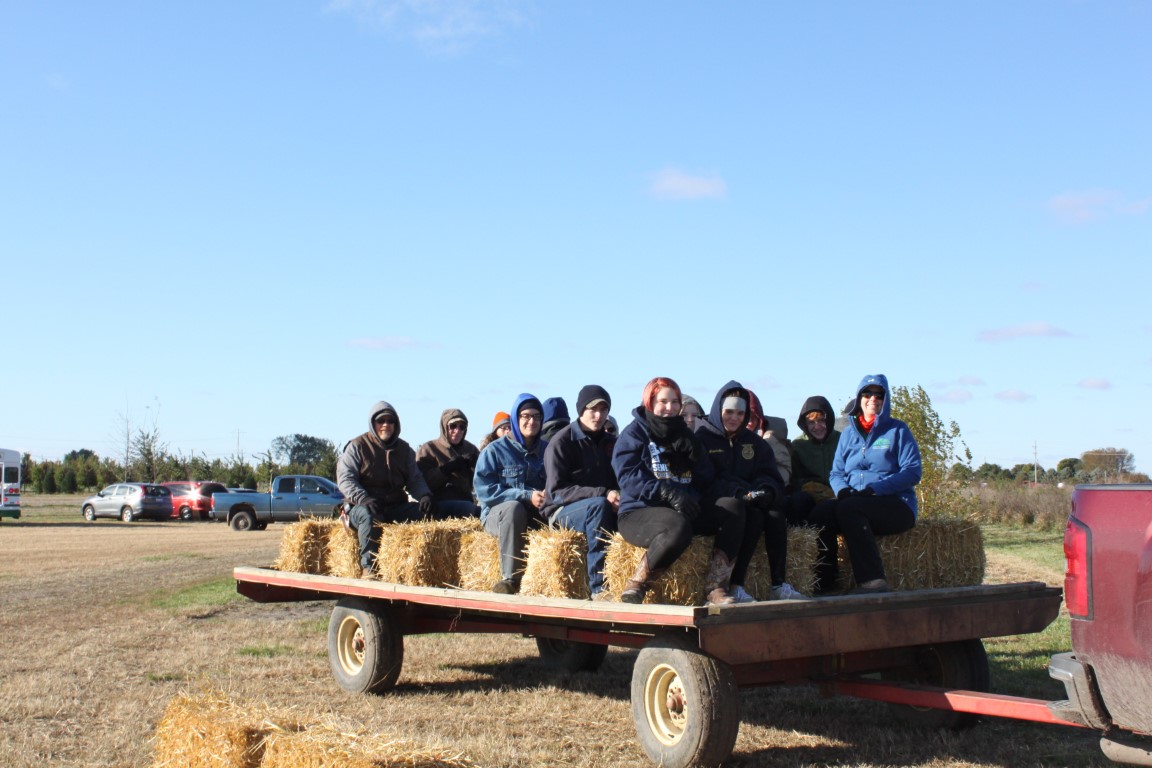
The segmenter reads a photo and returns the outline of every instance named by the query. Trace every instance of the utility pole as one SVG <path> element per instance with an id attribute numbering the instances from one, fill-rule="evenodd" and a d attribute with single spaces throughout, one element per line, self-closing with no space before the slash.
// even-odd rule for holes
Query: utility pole
<path id="1" fill-rule="evenodd" d="M 1033 448 L 1034 462 L 1033 461 L 1034 471 L 1034 485 L 1038 484 L 1038 470 L 1037 445 L 1034 440 Z"/>

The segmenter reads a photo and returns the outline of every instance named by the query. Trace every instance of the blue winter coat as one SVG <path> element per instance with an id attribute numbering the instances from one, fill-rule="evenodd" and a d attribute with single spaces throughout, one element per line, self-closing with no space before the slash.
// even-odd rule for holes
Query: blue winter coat
<path id="1" fill-rule="evenodd" d="M 474 490 L 481 509 L 481 520 L 485 519 L 491 508 L 508 501 L 522 501 L 529 506 L 533 490 L 544 490 L 546 486 L 544 456 L 548 443 L 542 438 L 538 438 L 531 451 L 525 448 L 517 419 L 520 407 L 527 400 L 539 400 L 526 392 L 517 398 L 512 413 L 512 432 L 490 443 L 480 454 L 474 476 Z"/>
<path id="2" fill-rule="evenodd" d="M 633 410 L 633 420 L 619 435 L 612 455 L 612 466 L 619 482 L 621 502 L 617 517 L 623 517 L 636 509 L 652 506 L 667 506 L 660 498 L 659 489 L 661 483 L 674 482 L 679 484 L 699 499 L 710 486 L 713 475 L 711 463 L 703 449 L 691 472 L 666 478 L 657 478 L 657 466 L 663 464 L 660 457 L 661 448 L 653 443 L 647 424 L 644 407 L 640 406 Z"/>
<path id="3" fill-rule="evenodd" d="M 856 399 L 849 423 L 839 438 L 829 482 L 835 494 L 848 487 L 861 491 L 869 487 L 877 495 L 893 495 L 898 497 L 917 515 L 918 509 L 915 487 L 920 480 L 922 468 L 919 448 L 908 426 L 903 421 L 890 417 L 891 392 L 885 375 L 870 375 L 864 377 L 858 386 Z M 881 386 L 887 394 L 870 432 L 864 433 L 856 418 L 860 412 L 859 393 L 869 386 Z"/>

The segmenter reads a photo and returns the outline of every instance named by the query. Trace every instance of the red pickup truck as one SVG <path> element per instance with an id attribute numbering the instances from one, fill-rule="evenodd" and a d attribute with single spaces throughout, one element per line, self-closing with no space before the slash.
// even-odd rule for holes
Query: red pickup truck
<path id="1" fill-rule="evenodd" d="M 1069 700 L 1049 705 L 1055 715 L 1069 722 L 1102 730 L 1101 746 L 1105 754 L 1115 761 L 1152 766 L 1152 551 L 1152 486 L 1145 485 L 1079 486 L 1074 492 L 1064 545 L 1066 558 L 1065 603 L 1071 619 L 1072 652 L 1052 657 L 1049 674 L 1064 683 Z"/>

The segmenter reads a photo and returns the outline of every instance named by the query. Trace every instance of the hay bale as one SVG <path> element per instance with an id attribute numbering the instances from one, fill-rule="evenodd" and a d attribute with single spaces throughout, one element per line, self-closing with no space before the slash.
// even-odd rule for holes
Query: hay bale
<path id="1" fill-rule="evenodd" d="M 496 538 L 481 529 L 461 532 L 458 560 L 459 587 L 466 590 L 489 591 L 494 583 L 501 579 L 498 544 Z"/>
<path id="2" fill-rule="evenodd" d="M 332 521 L 326 531 L 324 558 L 324 573 L 330 576 L 348 578 L 358 578 L 360 574 L 359 549 L 359 540 L 356 532 L 346 528 L 339 520 Z"/>
<path id="3" fill-rule="evenodd" d="M 714 538 L 705 536 L 694 537 L 691 545 L 664 574 L 645 597 L 645 603 L 693 606 L 702 604 L 704 599 L 703 588 L 712 552 Z M 626 585 L 627 580 L 634 572 L 645 552 L 643 548 L 632 546 L 618 533 L 614 533 L 610 541 L 605 558 L 605 592 L 614 600 L 618 600 Z"/>
<path id="4" fill-rule="evenodd" d="M 591 597 L 587 579 L 586 538 L 584 533 L 564 528 L 548 528 L 532 529 L 528 534 L 526 552 L 527 562 L 520 589 L 521 594 L 547 597 L 585 599 Z"/>
<path id="5" fill-rule="evenodd" d="M 903 590 L 973 586 L 983 583 L 986 564 L 982 533 L 978 524 L 970 520 L 957 518 L 919 519 L 915 527 L 901 534 L 878 537 L 878 543 L 886 578 L 891 590 Z M 840 577 L 839 586 L 846 590 L 854 586 L 851 564 L 842 539 L 839 548 Z"/>
<path id="6" fill-rule="evenodd" d="M 455 768 L 473 765 L 458 753 L 423 747 L 407 741 L 391 739 L 375 734 L 342 731 L 329 727 L 315 726 L 301 732 L 291 733 L 281 732 L 270 734 L 267 739 L 261 768 L 325 768 L 332 765 L 347 768 Z"/>
<path id="7" fill-rule="evenodd" d="M 153 768 L 258 768 L 264 756 L 265 740 L 269 733 L 300 730 L 297 722 L 265 707 L 238 707 L 217 691 L 199 695 L 179 694 L 170 701 L 155 730 Z"/>
<path id="8" fill-rule="evenodd" d="M 325 574 L 325 545 L 331 521 L 314 518 L 304 518 L 299 521 L 286 526 L 281 537 L 279 553 L 272 566 L 278 570 L 310 574 Z"/>
<path id="9" fill-rule="evenodd" d="M 412 586 L 446 587 L 460 583 L 459 558 L 462 534 L 473 527 L 460 520 L 380 524 L 380 546 L 375 569 L 382 580 Z"/>
<path id="10" fill-rule="evenodd" d="M 785 579 L 801 594 L 811 596 L 815 590 L 816 578 L 815 566 L 819 545 L 817 528 L 805 526 L 794 527 L 790 526 L 788 530 L 788 541 Z M 745 586 L 748 592 L 761 599 L 767 599 L 771 585 L 769 563 L 765 548 L 762 543 L 757 549 L 749 566 Z"/>

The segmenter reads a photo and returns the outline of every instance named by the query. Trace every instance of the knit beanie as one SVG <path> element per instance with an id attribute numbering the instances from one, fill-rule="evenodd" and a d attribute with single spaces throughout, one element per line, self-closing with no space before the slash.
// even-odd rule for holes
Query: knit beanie
<path id="1" fill-rule="evenodd" d="M 585 385 L 579 392 L 576 402 L 577 413 L 582 414 L 592 404 L 598 401 L 604 401 L 610 409 L 611 407 L 611 398 L 607 391 L 602 387 L 597 385 Z"/>

